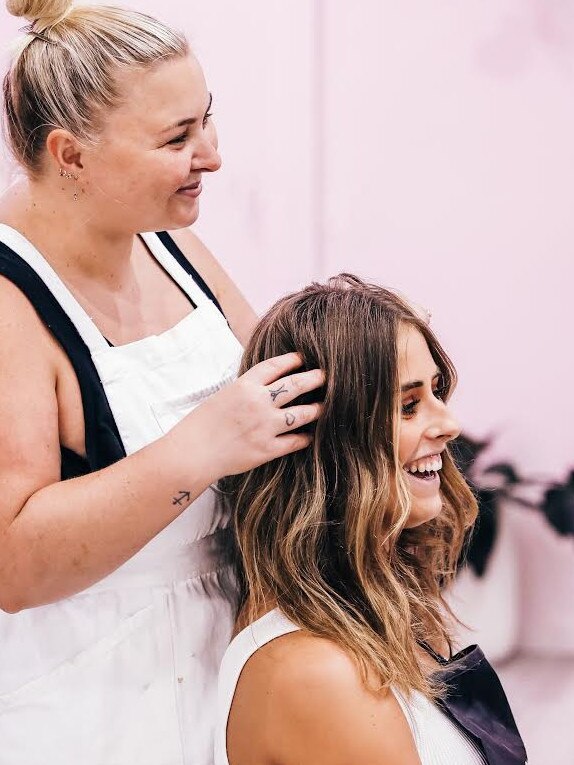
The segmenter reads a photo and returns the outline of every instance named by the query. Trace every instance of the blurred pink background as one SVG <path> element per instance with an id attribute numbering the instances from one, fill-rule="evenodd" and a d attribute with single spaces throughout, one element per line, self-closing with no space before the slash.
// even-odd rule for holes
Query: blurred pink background
<path id="1" fill-rule="evenodd" d="M 261 312 L 283 293 L 344 270 L 396 288 L 432 311 L 434 327 L 459 369 L 460 381 L 455 406 L 465 430 L 473 436 L 496 436 L 492 457 L 509 458 L 525 476 L 561 479 L 574 464 L 573 322 L 574 164 L 574 0 L 467 0 L 463 3 L 422 0 L 248 0 L 140 0 L 137 6 L 185 30 L 206 71 L 225 166 L 206 181 L 197 230 Z M 508 508 L 501 516 L 501 528 L 486 575 L 478 580 L 465 571 L 455 597 L 464 616 L 479 632 L 472 635 L 498 662 L 534 765 L 573 765 L 574 737 L 568 733 L 574 711 L 574 538 L 558 537 L 538 512 Z M 22 24 L 1 7 L 0 43 L 7 45 Z M 0 186 L 8 185 L 13 173 L 7 158 L 1 163 Z"/>
<path id="2" fill-rule="evenodd" d="M 434 1 L 254 0 L 241 4 L 230 0 L 142 0 L 136 5 L 185 30 L 204 65 L 211 88 L 224 163 L 221 173 L 208 179 L 197 229 L 260 311 L 281 294 L 344 269 L 397 288 L 432 310 L 434 327 L 457 364 L 461 379 L 455 407 L 466 429 L 474 435 L 498 434 L 496 451 L 515 460 L 526 472 L 560 478 L 574 460 L 574 396 L 569 393 L 573 369 L 570 313 L 574 230 L 574 4 L 563 0 L 467 0 L 463 4 Z M 22 22 L 0 9 L 0 42 L 7 45 Z M 1 183 L 8 182 L 8 170 L 4 165 Z"/>

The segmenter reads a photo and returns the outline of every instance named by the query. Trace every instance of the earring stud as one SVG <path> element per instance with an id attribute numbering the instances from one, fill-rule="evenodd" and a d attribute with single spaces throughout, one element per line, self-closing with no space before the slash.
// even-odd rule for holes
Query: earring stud
<path id="1" fill-rule="evenodd" d="M 59 173 L 60 177 L 63 177 L 67 179 L 72 179 L 77 181 L 78 180 L 78 176 L 68 171 L 66 171 L 61 167 L 60 166 Z"/>

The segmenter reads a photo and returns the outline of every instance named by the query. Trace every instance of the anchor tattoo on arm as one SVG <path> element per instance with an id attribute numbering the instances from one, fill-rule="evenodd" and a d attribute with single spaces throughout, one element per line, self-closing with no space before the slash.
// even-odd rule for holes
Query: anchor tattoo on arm
<path id="1" fill-rule="evenodd" d="M 277 389 L 269 391 L 270 394 L 273 402 L 276 402 L 275 401 L 280 394 L 284 393 L 288 393 L 288 389 L 286 388 L 284 382 L 281 387 Z"/>
<path id="2" fill-rule="evenodd" d="M 180 490 L 178 496 L 173 497 L 172 501 L 172 505 L 176 505 L 180 506 L 184 504 L 190 500 L 191 495 L 189 491 L 184 490 Z"/>

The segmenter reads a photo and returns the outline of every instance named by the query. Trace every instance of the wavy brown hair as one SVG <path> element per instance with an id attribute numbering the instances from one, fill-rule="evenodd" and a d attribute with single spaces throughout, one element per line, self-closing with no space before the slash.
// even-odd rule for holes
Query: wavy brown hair
<path id="1" fill-rule="evenodd" d="M 444 508 L 438 517 L 414 529 L 404 528 L 410 512 L 409 494 L 397 453 L 400 416 L 397 340 L 400 325 L 413 325 L 423 336 L 442 376 L 441 386 L 451 391 L 456 379 L 454 367 L 425 321 L 398 295 L 345 273 L 322 284 L 315 284 L 279 300 L 260 321 L 243 356 L 241 372 L 265 359 L 296 350 L 303 356 L 305 369 L 320 368 L 327 372 L 324 390 L 301 397 L 296 403 L 322 399 L 325 407 L 314 428 L 313 446 L 225 480 L 221 485 L 231 504 L 237 551 L 237 573 L 249 622 L 258 617 L 271 599 L 298 627 L 339 644 L 358 662 L 364 681 L 379 687 L 391 685 L 407 693 L 414 688 L 432 697 L 444 691 L 439 679 L 424 670 L 417 656 L 417 642 L 424 641 L 436 646 L 452 645 L 446 615 L 450 612 L 440 593 L 454 575 L 464 541 L 477 513 L 475 498 L 446 450 L 440 482 Z"/>

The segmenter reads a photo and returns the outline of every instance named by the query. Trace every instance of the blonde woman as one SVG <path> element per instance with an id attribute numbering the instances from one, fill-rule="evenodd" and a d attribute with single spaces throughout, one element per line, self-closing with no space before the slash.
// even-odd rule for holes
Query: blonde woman
<path id="1" fill-rule="evenodd" d="M 68 0 L 8 0 L 8 10 L 27 22 L 4 81 L 6 135 L 24 176 L 0 199 L 0 731 L 1 765 L 208 765 L 212 762 L 215 686 L 220 660 L 232 632 L 235 595 L 225 554 L 228 544 L 226 521 L 211 483 L 309 444 L 309 436 L 292 431 L 317 417 L 318 405 L 293 406 L 286 413 L 269 392 L 279 384 L 303 392 L 323 384 L 320 371 L 296 372 L 301 360 L 293 353 L 263 363 L 234 382 L 241 350 L 254 322 L 254 313 L 211 255 L 187 228 L 197 218 L 202 175 L 220 168 L 209 93 L 200 66 L 181 35 L 149 16 L 113 7 L 71 6 Z"/>
<path id="2" fill-rule="evenodd" d="M 233 513 L 237 547 L 237 569 L 242 595 L 236 635 L 226 653 L 221 669 L 215 765 L 523 765 L 526 755 L 500 683 L 478 648 L 473 646 L 449 661 L 451 641 L 441 589 L 452 579 L 466 534 L 476 517 L 476 502 L 448 453 L 448 443 L 460 432 L 447 404 L 455 382 L 455 370 L 428 326 L 396 295 L 347 275 L 281 299 L 259 323 L 242 359 L 243 371 L 276 354 L 299 348 L 307 366 L 325 369 L 324 410 L 316 425 L 312 449 L 280 458 L 222 483 Z M 293 391 L 288 384 L 273 386 L 273 395 L 287 403 Z M 315 393 L 301 400 L 317 400 Z"/>

